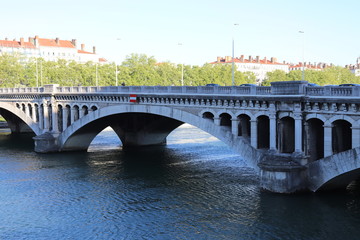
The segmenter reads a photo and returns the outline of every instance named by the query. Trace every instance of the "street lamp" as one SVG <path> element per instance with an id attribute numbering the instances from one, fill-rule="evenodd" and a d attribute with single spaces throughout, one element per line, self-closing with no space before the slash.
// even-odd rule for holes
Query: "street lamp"
<path id="1" fill-rule="evenodd" d="M 302 34 L 302 64 L 303 62 L 302 67 L 302 79 L 304 82 L 305 78 L 305 74 L 304 70 L 305 70 L 304 53 L 304 31 L 299 31 L 300 34 Z"/>
<path id="2" fill-rule="evenodd" d="M 235 68 L 234 63 L 234 34 L 233 32 L 232 45 L 232 86 L 233 86 L 235 85 L 234 74 L 235 76 L 234 71 Z M 239 26 L 239 24 L 235 23 L 234 26 Z"/>
<path id="3" fill-rule="evenodd" d="M 115 64 L 115 86 L 118 86 L 118 70 L 116 58 L 114 62 Z M 118 38 L 116 40 L 118 41 L 122 39 Z"/>
<path id="4" fill-rule="evenodd" d="M 182 68 L 181 73 L 181 85 L 184 86 L 184 73 L 183 62 L 181 58 L 181 70 Z M 182 46 L 182 43 L 178 43 L 179 46 Z"/>

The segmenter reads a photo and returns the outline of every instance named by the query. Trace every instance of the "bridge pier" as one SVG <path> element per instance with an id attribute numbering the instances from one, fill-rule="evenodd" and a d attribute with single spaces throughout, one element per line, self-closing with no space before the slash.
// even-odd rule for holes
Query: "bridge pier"
<path id="1" fill-rule="evenodd" d="M 307 190 L 307 176 L 306 167 L 300 164 L 302 157 L 295 157 L 292 155 L 288 155 L 274 154 L 270 153 L 265 155 L 261 162 L 258 165 L 260 169 L 260 185 L 262 189 L 272 192 L 281 193 L 293 193 Z"/>
<path id="2" fill-rule="evenodd" d="M 43 153 L 58 152 L 60 149 L 58 138 L 58 134 L 54 134 L 47 132 L 46 133 L 33 137 L 35 145 L 34 150 L 34 151 L 39 153 Z"/>

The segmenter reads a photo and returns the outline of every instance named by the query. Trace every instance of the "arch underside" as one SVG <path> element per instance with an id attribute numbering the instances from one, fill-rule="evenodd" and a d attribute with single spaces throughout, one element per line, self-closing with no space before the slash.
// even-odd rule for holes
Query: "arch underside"
<path id="1" fill-rule="evenodd" d="M 0 115 L 6 120 L 7 124 L 11 131 L 11 133 L 31 133 L 35 134 L 35 131 L 26 123 L 18 116 L 12 112 L 6 109 L 2 108 L 0 108 Z"/>
<path id="2" fill-rule="evenodd" d="M 331 179 L 325 183 L 319 188 L 315 191 L 337 190 L 347 189 L 345 188 L 352 182 L 360 178 L 360 168 L 345 173 L 335 177 Z"/>
<path id="3" fill-rule="evenodd" d="M 162 145 L 166 143 L 166 137 L 176 128 L 183 124 L 183 122 L 163 116 L 145 113 L 120 113 L 97 119 L 87 124 L 70 136 L 62 147 L 61 151 L 86 150 L 92 141 L 101 131 L 107 127 L 111 127 L 119 137 L 124 147 L 139 146 Z"/>

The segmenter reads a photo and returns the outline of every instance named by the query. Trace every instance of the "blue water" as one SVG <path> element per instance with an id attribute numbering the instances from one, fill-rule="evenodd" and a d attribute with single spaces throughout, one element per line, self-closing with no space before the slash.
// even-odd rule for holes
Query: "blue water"
<path id="1" fill-rule="evenodd" d="M 0 239 L 175 239 L 348 239 L 360 239 L 360 187 L 356 183 L 346 192 L 319 194 L 283 195 L 264 192 L 260 189 L 257 175 L 237 154 L 233 152 L 220 141 L 196 128 L 186 125 L 174 131 L 168 138 L 167 146 L 127 150 L 121 148 L 121 143 L 112 131 L 107 130 L 98 135 L 87 152 L 75 153 L 38 154 L 34 152 L 31 137 L 14 137 L 4 134 L 0 135 Z"/>

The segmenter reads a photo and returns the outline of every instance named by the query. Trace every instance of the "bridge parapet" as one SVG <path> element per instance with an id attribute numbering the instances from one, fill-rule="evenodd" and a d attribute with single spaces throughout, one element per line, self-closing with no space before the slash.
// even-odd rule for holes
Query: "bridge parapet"
<path id="1" fill-rule="evenodd" d="M 170 94 L 174 93 L 181 94 L 206 94 L 229 95 L 296 95 L 313 96 L 352 97 L 360 97 L 360 86 L 309 86 L 306 81 L 291 81 L 289 82 L 278 82 L 274 83 L 270 86 L 182 86 L 103 86 L 66 86 L 62 87 L 55 84 L 50 84 L 43 87 L 0 88 L 0 94 L 29 93 L 42 93 L 46 92 L 67 93 L 147 93 Z"/>

